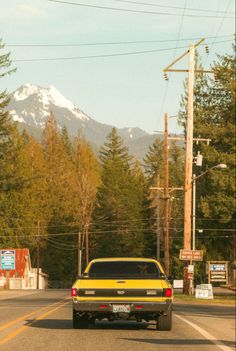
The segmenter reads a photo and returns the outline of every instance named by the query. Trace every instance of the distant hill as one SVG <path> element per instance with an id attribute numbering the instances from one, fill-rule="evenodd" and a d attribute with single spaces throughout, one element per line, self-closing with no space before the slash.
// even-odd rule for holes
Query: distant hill
<path id="1" fill-rule="evenodd" d="M 59 128 L 62 129 L 65 125 L 71 138 L 77 135 L 79 130 L 94 147 L 96 152 L 104 142 L 105 138 L 113 126 L 97 122 L 66 98 L 55 88 L 51 86 L 48 88 L 40 87 L 36 85 L 28 84 L 24 84 L 10 95 L 11 99 L 8 108 L 12 120 L 18 122 L 18 126 L 20 130 L 26 129 L 32 135 L 39 139 L 46 120 L 52 111 L 56 119 Z M 148 148 L 159 135 L 150 134 L 138 128 L 117 128 L 120 135 L 128 147 L 131 154 L 141 160 L 144 156 Z"/>

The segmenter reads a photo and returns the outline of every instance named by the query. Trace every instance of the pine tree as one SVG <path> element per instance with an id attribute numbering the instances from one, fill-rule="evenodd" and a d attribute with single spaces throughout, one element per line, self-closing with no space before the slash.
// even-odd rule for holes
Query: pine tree
<path id="1" fill-rule="evenodd" d="M 163 141 L 156 139 L 152 146 L 150 146 L 144 159 L 144 166 L 145 172 L 149 186 L 164 188 L 165 180 L 165 163 L 164 146 Z M 159 230 L 160 239 L 161 258 L 163 258 L 164 252 L 164 226 L 165 228 L 164 219 L 164 209 L 163 192 L 157 190 L 150 192 L 149 197 L 152 203 L 151 208 L 152 213 L 156 218 L 156 223 L 152 220 L 152 225 L 153 239 L 150 245 L 151 252 L 156 252 L 156 231 Z M 169 146 L 169 187 L 183 187 L 184 163 L 183 151 L 181 147 L 176 144 L 176 142 L 172 142 Z M 183 226 L 183 220 L 181 220 L 183 208 L 183 196 L 182 192 L 172 192 L 170 197 L 169 208 L 170 237 L 174 239 L 176 236 L 177 227 Z M 175 257 L 176 249 L 175 240 L 171 241 L 171 258 Z"/>
<path id="2" fill-rule="evenodd" d="M 6 90 L 0 92 L 0 221 L 1 233 L 4 234 L 2 240 L 4 245 L 19 247 L 21 243 L 19 237 L 20 233 L 18 230 L 19 224 L 23 211 L 23 197 L 22 193 L 28 185 L 28 181 L 27 176 L 24 172 L 24 165 L 22 162 L 22 157 L 23 141 L 16 127 L 16 124 L 10 121 L 9 114 L 6 108 L 7 108 L 9 101 L 9 97 Z M 16 70 L 10 68 L 11 63 L 10 58 L 10 53 L 3 53 L 0 57 L 0 78 L 12 73 Z M 4 49 L 4 45 L 0 40 L 0 50 Z"/>
<path id="3" fill-rule="evenodd" d="M 152 146 L 150 146 L 148 150 L 144 159 L 144 168 L 148 181 L 151 186 L 156 186 L 157 184 L 157 177 L 163 181 L 164 180 L 165 170 L 164 149 L 164 143 L 158 137 L 154 142 Z"/>
<path id="4" fill-rule="evenodd" d="M 212 139 L 209 145 L 204 144 L 194 145 L 194 154 L 200 151 L 203 156 L 203 166 L 200 170 L 194 166 L 194 172 L 198 175 L 210 168 L 220 163 L 227 163 L 227 170 L 213 170 L 207 173 L 197 181 L 197 228 L 205 228 L 197 242 L 197 248 L 203 248 L 205 253 L 205 260 L 218 260 L 222 259 L 227 260 L 233 259 L 233 232 L 235 217 L 234 195 L 235 187 L 234 183 L 235 165 L 235 56 L 234 52 L 230 55 L 218 56 L 218 60 L 212 64 L 212 68 L 217 77 L 217 81 L 211 78 L 198 79 L 195 85 L 196 96 L 194 104 L 194 136 Z M 182 121 L 186 118 L 186 105 L 184 104 L 181 109 Z M 230 231 L 228 237 L 226 237 L 224 230 Z M 202 273 L 204 276 L 204 268 L 202 264 Z"/>
<path id="5" fill-rule="evenodd" d="M 45 272 L 49 274 L 51 284 L 56 287 L 62 287 L 69 286 L 74 278 L 76 273 L 76 255 L 75 236 L 70 234 L 77 231 L 76 220 L 74 216 L 74 199 L 76 174 L 72 163 L 69 158 L 68 154 L 57 126 L 54 116 L 50 115 L 44 129 L 42 136 L 42 144 L 44 152 L 46 179 L 45 204 L 49 219 L 47 226 L 47 245 L 42 256 L 42 264 Z"/>
<path id="6" fill-rule="evenodd" d="M 67 152 L 69 159 L 72 159 L 72 154 L 73 150 L 72 149 L 72 145 L 66 126 L 63 126 L 61 134 L 62 138 L 62 140 L 64 147 Z"/>
<path id="7" fill-rule="evenodd" d="M 143 210 L 143 196 L 137 188 L 137 181 L 130 165 L 131 158 L 126 147 L 124 146 L 121 138 L 114 127 L 111 132 L 107 137 L 105 142 L 101 149 L 100 156 L 102 168 L 102 174 L 101 178 L 102 182 L 98 190 L 96 207 L 94 213 L 93 220 L 95 224 L 93 228 L 94 232 L 93 245 L 93 256 L 133 256 L 142 255 L 144 245 L 143 240 L 142 212 Z"/>
<path id="8" fill-rule="evenodd" d="M 6 90 L 0 92 L 0 189 L 7 188 L 7 184 L 11 179 L 13 175 L 8 164 L 6 163 L 10 162 L 10 156 L 13 155 L 15 146 L 14 141 L 14 135 L 16 132 L 16 128 L 10 120 L 8 111 L 6 109 L 9 103 L 10 98 L 9 97 Z M 10 53 L 4 54 L 4 53 L 0 55 L 0 78 L 1 78 L 14 72 L 16 70 L 10 68 L 11 63 L 10 58 Z M 0 50 L 3 50 L 5 46 L 0 38 Z"/>

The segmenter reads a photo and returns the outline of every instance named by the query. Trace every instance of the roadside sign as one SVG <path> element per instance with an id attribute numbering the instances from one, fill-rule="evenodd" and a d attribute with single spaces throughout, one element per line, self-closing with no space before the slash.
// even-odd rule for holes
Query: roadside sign
<path id="1" fill-rule="evenodd" d="M 226 282 L 227 285 L 228 281 L 228 261 L 209 261 L 208 264 L 208 279 L 209 283 L 212 282 Z"/>
<path id="2" fill-rule="evenodd" d="M 212 285 L 210 284 L 201 284 L 196 286 L 195 295 L 196 298 L 205 299 L 213 299 L 213 292 Z"/>
<path id="3" fill-rule="evenodd" d="M 180 254 L 179 256 L 180 260 L 195 261 L 202 261 L 203 259 L 203 250 L 190 250 L 182 249 L 180 250 Z"/>
<path id="4" fill-rule="evenodd" d="M 173 280 L 173 287 L 177 289 L 183 289 L 183 280 L 181 279 L 179 280 Z"/>
<path id="5" fill-rule="evenodd" d="M 0 253 L 0 259 L 1 269 L 4 270 L 15 270 L 15 250 L 1 250 Z"/>
<path id="6" fill-rule="evenodd" d="M 194 273 L 194 265 L 188 265 L 188 273 Z"/>

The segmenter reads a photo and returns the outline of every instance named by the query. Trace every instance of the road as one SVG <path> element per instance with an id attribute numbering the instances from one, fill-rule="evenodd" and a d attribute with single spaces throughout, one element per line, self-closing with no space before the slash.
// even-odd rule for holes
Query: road
<path id="1" fill-rule="evenodd" d="M 71 318 L 71 302 L 68 291 L 57 290 L 29 293 L 22 296 L 8 298 L 7 294 L 0 296 L 0 351 L 7 351 L 68 351 L 74 350 L 81 351 L 157 351 L 233 351 L 235 347 L 235 311 L 234 306 L 194 305 L 174 304 L 174 313 L 173 328 L 171 332 L 156 331 L 154 323 L 136 323 L 127 321 L 111 322 L 98 322 L 88 330 L 73 330 Z"/>

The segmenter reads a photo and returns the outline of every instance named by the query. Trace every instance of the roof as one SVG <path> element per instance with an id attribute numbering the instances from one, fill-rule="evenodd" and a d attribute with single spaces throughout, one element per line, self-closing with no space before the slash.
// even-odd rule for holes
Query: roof
<path id="1" fill-rule="evenodd" d="M 123 257 L 111 257 L 109 258 L 101 258 L 93 259 L 90 263 L 98 262 L 111 261 L 136 261 L 153 262 L 157 262 L 157 260 L 152 258 L 145 258 Z"/>

